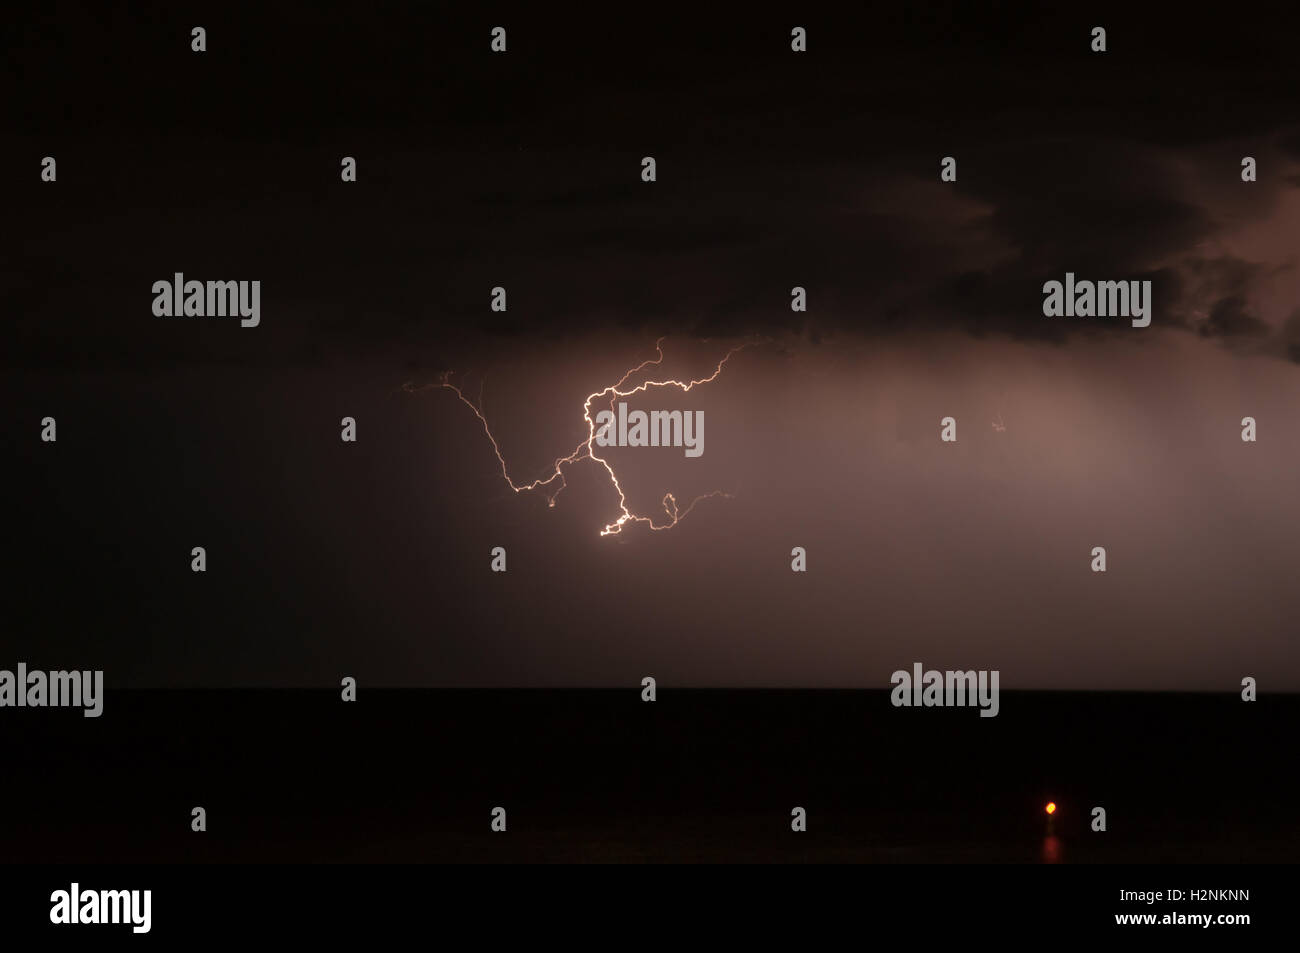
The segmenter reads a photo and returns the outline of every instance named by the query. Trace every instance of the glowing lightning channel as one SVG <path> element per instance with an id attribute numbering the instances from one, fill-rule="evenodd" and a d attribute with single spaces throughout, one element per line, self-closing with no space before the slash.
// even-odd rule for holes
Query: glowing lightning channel
<path id="1" fill-rule="evenodd" d="M 551 476 L 525 484 L 516 484 L 510 477 L 507 465 L 482 409 L 481 393 L 477 404 L 466 396 L 463 390 L 451 381 L 452 372 L 444 372 L 435 384 L 420 386 L 409 383 L 402 385 L 406 392 L 416 392 L 433 386 L 452 390 L 478 417 L 499 461 L 503 478 L 513 491 L 518 493 L 551 487 L 558 480 L 558 484 L 546 498 L 552 508 L 559 493 L 567 486 L 563 473 L 564 466 L 588 459 L 604 467 L 619 497 L 620 516 L 601 531 L 600 536 L 619 535 L 628 523 L 644 523 L 656 531 L 670 529 L 678 523 L 702 500 L 718 496 L 730 498 L 731 494 L 719 489 L 697 496 L 682 510 L 673 494 L 667 492 L 661 502 L 669 521 L 657 525 L 651 516 L 635 515 L 628 507 L 625 493 L 612 466 L 607 459 L 597 455 L 593 448 L 597 427 L 590 411 L 594 402 L 608 396 L 611 413 L 618 398 L 631 396 L 654 387 L 676 387 L 685 393 L 697 386 L 715 380 L 732 355 L 756 342 L 748 342 L 733 347 L 718 362 L 712 374 L 704 378 L 685 381 L 674 379 L 645 381 L 629 389 L 624 389 L 632 377 L 647 368 L 661 364 L 664 358 L 661 336 L 655 343 L 656 356 L 630 369 L 615 383 L 588 395 L 583 406 L 583 418 L 588 426 L 588 435 L 569 455 L 555 459 Z"/>

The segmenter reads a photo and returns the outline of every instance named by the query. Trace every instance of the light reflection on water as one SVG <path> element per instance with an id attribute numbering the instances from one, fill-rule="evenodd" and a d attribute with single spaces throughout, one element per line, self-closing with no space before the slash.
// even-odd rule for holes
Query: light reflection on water
<path id="1" fill-rule="evenodd" d="M 1060 839 L 1053 834 L 1049 834 L 1043 838 L 1041 850 L 1042 863 L 1058 863 L 1062 861 L 1063 855 L 1063 845 Z"/>

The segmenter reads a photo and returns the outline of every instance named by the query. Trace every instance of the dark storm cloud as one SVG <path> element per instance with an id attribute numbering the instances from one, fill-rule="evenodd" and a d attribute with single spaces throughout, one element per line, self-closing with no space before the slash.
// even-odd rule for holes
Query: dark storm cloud
<path id="1" fill-rule="evenodd" d="M 1121 330 L 1115 323 L 1047 321 L 1041 314 L 1042 283 L 1064 276 L 1154 281 L 1158 322 L 1233 341 L 1262 334 L 1252 283 L 1264 265 L 1241 258 L 1247 276 L 1202 274 L 1198 262 L 1224 225 L 1179 167 L 1235 173 L 1234 160 L 1204 152 L 1225 137 L 1275 144 L 1295 156 L 1300 137 L 1285 121 L 1295 59 L 1275 35 L 1236 23 L 1114 11 L 1107 17 L 1111 48 L 1103 57 L 1089 53 L 1085 21 L 1014 4 L 991 11 L 954 5 L 926 10 L 807 10 L 813 52 L 802 58 L 788 54 L 787 14 L 707 15 L 637 26 L 512 12 L 511 54 L 493 59 L 469 42 L 484 31 L 475 17 L 446 14 L 411 22 L 402 7 L 360 17 L 325 17 L 305 6 L 213 19 L 214 49 L 199 60 L 178 40 L 190 22 L 163 16 L 145 26 L 89 8 L 39 23 L 20 62 L 13 219 L 24 244 L 3 283 L 18 318 L 2 359 L 8 366 L 85 368 L 100 363 L 143 369 L 209 362 L 285 367 L 377 351 L 401 362 L 415 347 L 454 341 L 467 329 L 544 337 L 609 327 L 704 334 L 943 331 L 1049 340 Z M 147 312 L 149 283 L 178 269 L 200 278 L 261 278 L 267 317 L 258 330 L 162 323 Z M 65 79 L 101 49 L 116 50 L 122 63 L 88 94 Z M 31 157 L 58 151 L 62 172 L 56 192 L 34 181 Z M 361 178 L 353 188 L 336 182 L 339 155 L 357 155 Z M 938 182 L 939 157 L 958 157 L 958 183 Z M 510 312 L 488 311 L 489 289 L 507 286 Z M 1267 215 L 1277 189 L 1260 181 L 1261 203 L 1244 217 Z M 809 313 L 790 312 L 790 288 L 808 288 Z M 640 182 L 641 156 L 658 158 L 659 181 Z M 237 62 L 222 53 L 227 36 L 241 37 Z"/>
<path id="2" fill-rule="evenodd" d="M 1180 324 L 1194 330 L 1203 337 L 1216 338 L 1233 341 L 1266 337 L 1273 330 L 1258 315 L 1249 298 L 1251 287 L 1267 270 L 1264 266 L 1228 256 L 1214 259 L 1188 258 L 1183 261 L 1180 273 L 1183 277 L 1184 293 L 1175 299 L 1175 317 Z"/>
<path id="3" fill-rule="evenodd" d="M 1177 193 L 1161 163 L 1146 150 L 1127 143 L 1060 141 L 1041 143 L 1022 141 L 1003 144 L 966 162 L 958 178 L 962 189 L 991 206 L 991 232 L 1015 252 L 1011 258 L 988 270 L 955 274 L 941 285 L 934 301 L 961 327 L 974 333 L 1000 332 L 1027 338 L 1054 336 L 1073 330 L 1097 330 L 1097 325 L 1044 321 L 1041 310 L 1043 282 L 1062 279 L 1068 270 L 1081 279 L 1131 280 L 1152 277 L 1153 265 L 1172 253 L 1190 248 L 1211 233 L 1213 226 L 1206 213 Z"/>
<path id="4" fill-rule="evenodd" d="M 1206 323 L 1201 327 L 1200 332 L 1203 336 L 1230 338 L 1263 336 L 1268 333 L 1268 326 L 1250 312 L 1248 304 L 1243 296 L 1231 296 L 1219 300 L 1213 307 Z"/>

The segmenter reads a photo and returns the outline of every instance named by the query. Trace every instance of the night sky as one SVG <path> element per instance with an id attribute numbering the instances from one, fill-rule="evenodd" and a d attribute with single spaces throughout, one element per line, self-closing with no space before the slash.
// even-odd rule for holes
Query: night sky
<path id="1" fill-rule="evenodd" d="M 344 674 L 373 686 L 624 686 L 654 674 L 663 686 L 885 687 L 896 668 L 1000 669 L 1002 688 L 1237 691 L 1248 674 L 1266 691 L 1299 691 L 1296 566 L 1300 560 L 1300 124 L 1293 28 L 1252 9 L 1134 11 L 1095 4 L 1053 12 L 1000 3 L 931 8 L 744 4 L 720 11 L 653 5 L 584 12 L 382 4 L 256 6 L 55 4 L 8 22 L 5 125 L 0 432 L 7 496 L 0 667 L 103 668 L 109 686 L 335 686 Z M 635 511 L 721 489 L 672 530 L 598 534 L 618 514 L 616 493 L 594 463 L 573 465 L 558 500 L 509 490 L 479 420 L 451 391 L 424 386 L 449 369 L 478 398 L 516 481 L 535 480 L 585 435 L 582 400 L 651 356 L 663 334 L 666 373 L 704 377 L 731 346 L 747 341 L 716 380 L 685 395 L 664 390 L 637 406 L 705 411 L 706 453 L 692 461 L 675 448 L 610 451 Z M 1083 279 L 1152 281 L 1155 317 L 1145 330 L 1117 318 L 1044 318 L 1042 284 L 1070 271 Z M 197 279 L 262 281 L 261 320 L 154 317 L 150 285 L 178 271 Z M 488 571 L 492 546 L 508 549 L 508 573 Z M 790 572 L 791 547 L 808 549 L 808 573 Z M 357 157 L 358 182 L 339 181 L 341 157 Z M 941 157 L 957 157 L 958 182 L 939 181 Z M 190 572 L 190 548 L 207 547 L 208 572 Z M 1089 51 L 1091 27 L 1107 28 L 1108 52 Z M 357 418 L 358 442 L 340 441 L 340 417 Z M 58 443 L 38 439 L 45 415 L 58 418 Z M 789 51 L 795 25 L 808 28 L 808 53 Z M 191 27 L 206 27 L 208 52 L 190 52 Z M 489 310 L 494 285 L 508 288 L 509 311 Z M 943 416 L 957 418 L 957 443 L 939 442 Z M 1242 416 L 1257 418 L 1259 442 L 1240 440 Z M 790 311 L 794 285 L 808 289 L 808 313 Z M 1107 548 L 1108 572 L 1090 572 L 1092 547 Z M 39 180 L 44 155 L 58 159 L 57 183 Z M 496 25 L 509 31 L 504 56 L 488 49 Z M 1241 182 L 1242 156 L 1258 160 L 1258 182 Z M 657 158 L 657 182 L 640 181 L 644 155 Z"/>

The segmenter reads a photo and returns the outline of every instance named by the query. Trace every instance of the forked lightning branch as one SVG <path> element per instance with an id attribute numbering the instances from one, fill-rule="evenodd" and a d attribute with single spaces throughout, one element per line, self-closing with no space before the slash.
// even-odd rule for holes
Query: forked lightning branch
<path id="1" fill-rule="evenodd" d="M 600 536 L 617 535 L 629 523 L 642 523 L 655 531 L 668 529 L 678 524 L 699 502 L 710 497 L 731 495 L 721 489 L 701 494 L 682 507 L 670 491 L 662 499 L 663 514 L 657 521 L 654 516 L 635 513 L 629 508 L 626 494 L 612 463 L 597 451 L 610 447 L 682 447 L 687 458 L 701 457 L 704 449 L 703 411 L 661 410 L 630 410 L 623 399 L 647 392 L 652 388 L 668 388 L 687 394 L 696 387 L 716 380 L 731 357 L 754 342 L 737 345 L 726 352 L 708 376 L 697 379 L 647 379 L 633 385 L 632 381 L 652 367 L 663 364 L 662 337 L 655 344 L 656 355 L 628 370 L 618 381 L 588 395 L 583 404 L 582 419 L 587 424 L 587 435 L 569 455 L 555 458 L 549 475 L 526 484 L 515 482 L 480 404 L 469 398 L 450 372 L 444 373 L 436 383 L 422 386 L 406 383 L 403 389 L 411 393 L 434 386 L 451 390 L 476 414 L 499 462 L 503 478 L 515 493 L 542 489 L 551 507 L 566 485 L 564 469 L 587 459 L 603 468 L 618 497 L 619 515 L 601 530 Z M 594 405 L 608 401 L 607 406 L 593 414 Z"/>

